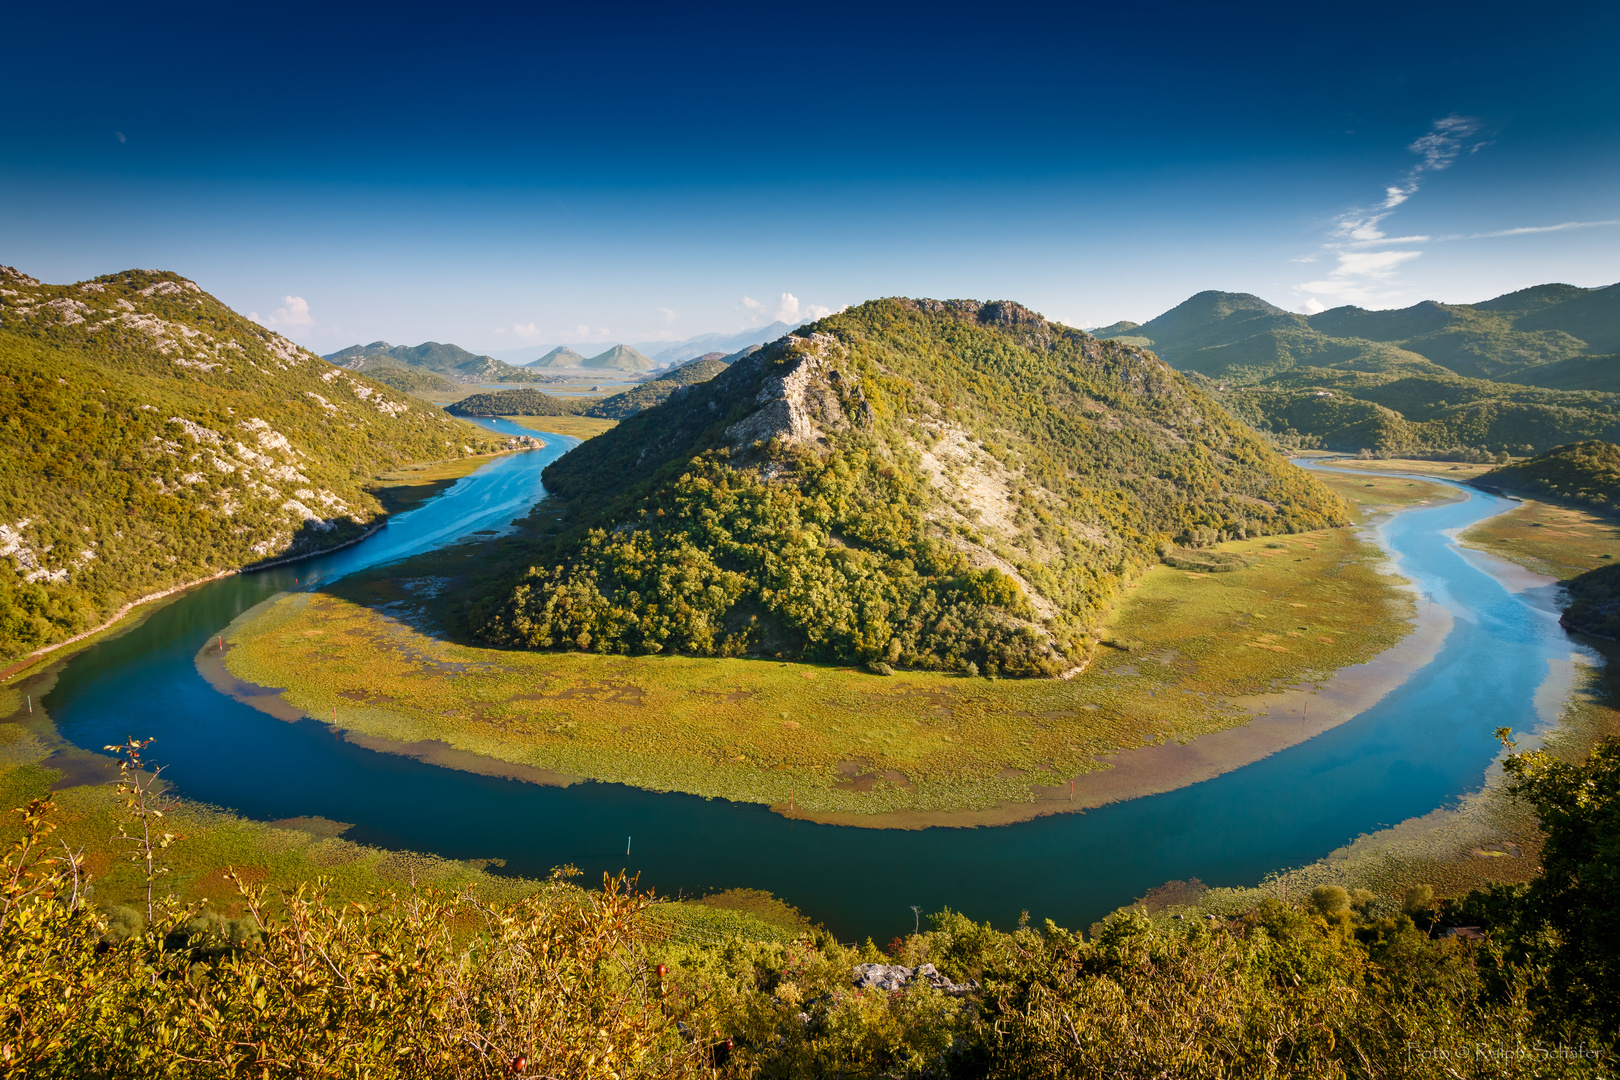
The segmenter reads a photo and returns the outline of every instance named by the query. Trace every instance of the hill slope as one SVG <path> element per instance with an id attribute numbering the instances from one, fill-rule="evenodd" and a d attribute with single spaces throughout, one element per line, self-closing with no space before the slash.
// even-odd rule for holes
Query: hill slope
<path id="1" fill-rule="evenodd" d="M 539 391 L 525 388 L 470 395 L 446 406 L 446 411 L 458 415 L 472 417 L 513 416 L 555 416 L 576 415 L 580 410 L 575 402 L 545 394 Z"/>
<path id="2" fill-rule="evenodd" d="M 567 346 L 559 346 L 537 359 L 530 362 L 527 366 L 533 368 L 559 368 L 572 369 L 584 367 L 585 357 Z"/>
<path id="3" fill-rule="evenodd" d="M 766 654 L 1020 674 L 1053 674 L 1068 668 L 1117 592 L 1173 540 L 1194 546 L 1229 536 L 1315 528 L 1345 520 L 1342 503 L 1152 355 L 1051 323 L 1015 304 L 893 299 L 872 302 L 820 321 L 741 360 L 708 382 L 630 418 L 548 467 L 544 480 L 575 524 L 539 542 L 526 576 L 483 601 L 485 638 L 512 645 L 634 652 L 673 650 L 704 655 Z M 537 524 L 558 520 L 553 506 Z"/>
<path id="4" fill-rule="evenodd" d="M 676 367 L 643 384 L 604 399 L 584 410 L 584 415 L 597 418 L 621 420 L 659 404 L 685 388 L 705 382 L 724 371 L 731 363 L 758 350 L 760 346 L 750 346 L 730 356 L 719 353 L 711 353 Z"/>
<path id="5" fill-rule="evenodd" d="M 1140 327 L 1119 322 L 1098 334 L 1149 347 L 1178 368 L 1208 377 L 1224 402 L 1257 425 L 1281 434 L 1299 434 L 1332 450 L 1374 449 L 1388 453 L 1470 449 L 1478 453 L 1529 453 L 1575 439 L 1620 437 L 1620 367 L 1611 358 L 1620 328 L 1620 285 L 1598 290 L 1547 284 L 1474 305 L 1421 304 L 1383 312 L 1347 306 L 1308 316 L 1286 311 L 1250 294 L 1203 292 Z"/>
<path id="6" fill-rule="evenodd" d="M 429 371 L 461 383 L 512 382 L 518 383 L 539 381 L 539 376 L 523 368 L 514 367 L 486 355 L 474 354 L 455 345 L 429 341 L 417 346 L 392 346 L 384 340 L 365 345 L 351 346 L 323 358 L 346 370 L 365 371 L 380 367 L 399 367 Z"/>
<path id="7" fill-rule="evenodd" d="M 382 510 L 364 486 L 376 472 L 410 461 L 454 458 L 487 446 L 488 436 L 380 385 L 341 370 L 227 308 L 194 284 L 171 273 L 131 271 L 69 286 L 44 285 L 10 268 L 0 267 L 0 415 L 7 452 L 0 464 L 0 656 L 11 657 L 97 624 L 129 600 L 216 572 L 358 537 Z"/>
<path id="8" fill-rule="evenodd" d="M 1620 447 L 1611 442 L 1588 440 L 1557 447 L 1527 460 L 1495 469 L 1476 478 L 1473 482 L 1478 486 L 1583 505 L 1605 513 L 1620 514 Z"/>
<path id="9" fill-rule="evenodd" d="M 658 364 L 630 346 L 619 344 L 595 356 L 585 359 L 580 366 L 587 369 L 594 369 L 628 371 L 651 371 L 657 368 Z"/>

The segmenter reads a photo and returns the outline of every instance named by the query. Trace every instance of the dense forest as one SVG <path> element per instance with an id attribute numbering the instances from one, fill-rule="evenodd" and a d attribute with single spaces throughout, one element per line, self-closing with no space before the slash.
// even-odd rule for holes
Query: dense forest
<path id="1" fill-rule="evenodd" d="M 1579 765 L 1535 750 L 1506 759 L 1511 791 L 1534 807 L 1546 832 L 1538 878 L 1441 903 L 1422 885 L 1395 897 L 1322 885 L 1308 897 L 1183 919 L 1122 910 L 1084 933 L 1050 923 L 1000 931 L 947 911 L 886 947 L 844 945 L 814 927 L 685 932 L 660 917 L 661 905 L 621 877 L 588 891 L 570 884 L 568 868 L 514 903 L 417 887 L 341 904 L 320 883 L 278 896 L 236 874 L 225 910 L 163 898 L 165 839 L 138 840 L 160 805 L 131 768 L 119 790 L 132 854 L 156 887 L 148 909 L 112 919 L 92 902 L 95 880 L 80 852 L 52 841 L 59 814 L 48 797 L 34 801 L 8 828 L 16 837 L 0 864 L 0 1062 L 9 1077 L 342 1077 L 761 1078 L 1152 1078 L 1533 1077 L 1610 1075 L 1620 1017 L 1620 937 L 1613 928 L 1620 804 L 1620 744 L 1610 740 Z"/>
<path id="2" fill-rule="evenodd" d="M 733 364 L 720 375 L 637 415 L 547 467 L 545 485 L 567 510 L 560 532 L 555 503 L 535 519 L 539 538 L 525 575 L 482 600 L 483 637 L 502 644 L 624 653 L 758 654 L 1012 675 L 1057 675 L 1084 653 L 1092 627 L 1123 585 L 1176 544 L 1198 548 L 1230 537 L 1319 528 L 1346 520 L 1342 501 L 1274 453 L 1254 433 L 1149 353 L 1052 324 L 1017 304 L 892 299 L 838 313 Z"/>
<path id="3" fill-rule="evenodd" d="M 1293 443 L 1343 451 L 1485 459 L 1497 455 L 1534 453 L 1578 439 L 1620 440 L 1620 378 L 1614 354 L 1620 353 L 1620 285 L 1598 290 L 1546 284 L 1473 305 L 1421 304 L 1390 312 L 1343 307 L 1308 316 L 1282 310 L 1251 294 L 1204 292 L 1145 324 L 1121 323 L 1098 329 L 1097 334 L 1150 348 L 1178 368 L 1206 379 L 1205 388 L 1253 425 Z"/>
<path id="4" fill-rule="evenodd" d="M 7 452 L 0 470 L 0 658 L 10 658 L 99 624 L 122 605 L 147 594 L 243 565 L 332 546 L 361 535 L 382 511 L 365 487 L 376 473 L 411 461 L 444 460 L 491 448 L 488 434 L 379 384 L 338 369 L 224 306 L 194 284 L 172 273 L 132 271 L 67 286 L 44 285 L 10 268 L 0 268 L 0 420 Z"/>

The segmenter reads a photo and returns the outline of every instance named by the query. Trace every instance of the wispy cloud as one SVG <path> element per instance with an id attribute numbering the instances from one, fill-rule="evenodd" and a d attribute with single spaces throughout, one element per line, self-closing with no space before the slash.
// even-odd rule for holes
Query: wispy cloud
<path id="1" fill-rule="evenodd" d="M 542 337 L 542 333 L 537 327 L 534 321 L 524 324 L 514 324 L 511 328 L 511 333 L 519 340 L 526 342 L 533 342 L 538 340 Z"/>
<path id="2" fill-rule="evenodd" d="M 1620 226 L 1620 220 L 1603 220 L 1586 222 L 1566 222 L 1554 225 L 1521 227 L 1478 233 L 1445 235 L 1434 238 L 1440 241 L 1448 241 L 1497 238 L 1609 226 Z"/>
<path id="3" fill-rule="evenodd" d="M 805 319 L 820 319 L 832 313 L 832 309 L 819 305 L 804 305 L 794 294 L 783 292 L 775 302 L 761 301 L 745 295 L 741 300 L 743 307 L 753 316 L 765 322 L 780 321 L 790 323 L 797 323 Z"/>
<path id="4" fill-rule="evenodd" d="M 283 307 L 278 308 L 269 317 L 261 317 L 257 311 L 249 312 L 249 319 L 268 327 L 283 327 L 289 329 L 305 329 L 313 326 L 314 322 L 307 301 L 301 297 L 287 295 L 282 298 Z"/>
<path id="5" fill-rule="evenodd" d="M 1427 235 L 1388 236 L 1382 224 L 1402 205 L 1419 192 L 1428 174 L 1445 170 L 1466 153 L 1472 154 L 1490 143 L 1474 140 L 1483 126 L 1478 119 L 1454 114 L 1434 121 L 1429 131 L 1407 146 L 1418 160 L 1384 190 L 1383 196 L 1376 204 L 1350 209 L 1337 218 L 1327 240 L 1316 254 L 1298 257 L 1293 261 L 1308 262 L 1331 254 L 1338 264 L 1323 277 L 1295 286 L 1304 310 L 1312 313 L 1326 309 L 1328 300 L 1365 305 L 1392 301 L 1402 296 L 1397 277 L 1400 266 L 1420 257 L 1423 252 L 1410 247 L 1433 239 Z"/>

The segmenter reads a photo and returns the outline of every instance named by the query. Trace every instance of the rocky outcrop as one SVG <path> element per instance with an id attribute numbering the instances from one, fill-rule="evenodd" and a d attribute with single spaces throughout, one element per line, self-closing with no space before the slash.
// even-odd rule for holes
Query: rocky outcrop
<path id="1" fill-rule="evenodd" d="M 857 989 L 877 989 L 892 992 L 897 992 L 914 986 L 925 985 L 951 996 L 963 996 L 979 989 L 976 981 L 958 984 L 939 973 L 933 964 L 924 964 L 914 968 L 901 965 L 877 964 L 862 964 L 854 966 L 852 984 Z"/>
<path id="2" fill-rule="evenodd" d="M 800 360 L 783 375 L 765 380 L 755 398 L 757 410 L 726 428 L 726 435 L 736 450 L 745 451 L 756 443 L 778 440 L 787 444 L 824 445 L 826 434 L 845 430 L 870 412 L 855 380 L 849 377 L 829 355 L 836 346 L 832 339 L 817 335 L 800 354 Z"/>

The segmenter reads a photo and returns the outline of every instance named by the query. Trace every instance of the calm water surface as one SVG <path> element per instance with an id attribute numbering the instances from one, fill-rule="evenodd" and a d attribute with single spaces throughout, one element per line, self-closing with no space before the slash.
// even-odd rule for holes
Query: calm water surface
<path id="1" fill-rule="evenodd" d="M 1497 754 L 1493 728 L 1533 728 L 1532 698 L 1553 665 L 1573 654 L 1546 590 L 1515 596 L 1453 544 L 1455 533 L 1514 504 L 1465 487 L 1466 501 L 1404 511 L 1377 530 L 1401 573 L 1456 616 L 1437 659 L 1367 712 L 1307 742 L 1230 773 L 1171 793 L 1010 826 L 970 829 L 872 830 L 789 821 L 759 807 L 589 782 L 561 790 L 464 773 L 351 746 L 314 721 L 282 722 L 215 692 L 193 668 L 196 651 L 237 615 L 274 594 L 430 549 L 479 530 L 503 527 L 542 495 L 540 469 L 578 442 L 547 435 L 546 449 L 502 457 L 355 547 L 322 558 L 212 583 L 155 612 L 138 629 L 69 658 L 44 703 L 64 737 L 86 749 L 146 735 L 180 793 L 264 820 L 311 814 L 354 824 L 350 840 L 459 858 L 504 858 L 509 872 L 535 876 L 568 861 L 595 875 L 627 866 L 662 893 L 742 886 L 770 889 L 847 939 L 869 935 L 881 941 L 911 928 L 913 903 L 931 912 L 947 906 L 1006 927 L 1022 913 L 1081 927 L 1166 880 L 1198 877 L 1210 885 L 1252 885 L 1270 871 L 1315 860 L 1359 834 L 1438 808 L 1478 786 Z M 496 419 L 484 425 L 510 435 L 528 430 Z"/>

